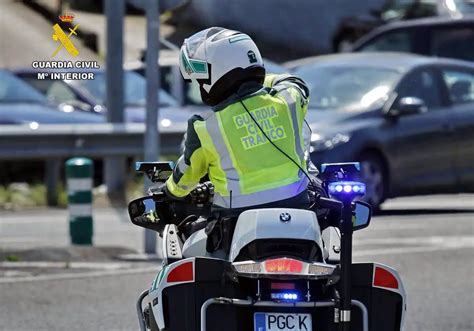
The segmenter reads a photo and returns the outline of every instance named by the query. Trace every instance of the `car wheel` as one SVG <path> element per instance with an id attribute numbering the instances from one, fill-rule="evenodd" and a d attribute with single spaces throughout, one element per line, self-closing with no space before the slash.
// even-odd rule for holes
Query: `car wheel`
<path id="1" fill-rule="evenodd" d="M 366 185 L 366 193 L 362 200 L 371 204 L 374 210 L 379 210 L 381 203 L 383 203 L 386 197 L 387 191 L 387 178 L 385 168 L 383 163 L 380 158 L 375 155 L 365 155 L 360 158 L 361 170 L 361 174 L 362 180 Z"/>

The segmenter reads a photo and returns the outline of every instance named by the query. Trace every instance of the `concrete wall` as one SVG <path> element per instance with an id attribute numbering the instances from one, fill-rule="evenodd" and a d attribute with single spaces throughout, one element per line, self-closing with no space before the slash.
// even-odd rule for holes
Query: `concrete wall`
<path id="1" fill-rule="evenodd" d="M 349 16 L 368 13 L 369 9 L 380 8 L 385 1 L 381 0 L 191 0 L 185 16 L 190 22 L 203 26 L 219 26 L 237 28 L 261 40 L 272 43 L 283 44 L 289 47 L 313 53 L 326 53 L 331 51 L 331 41 L 336 29 L 342 18 Z"/>

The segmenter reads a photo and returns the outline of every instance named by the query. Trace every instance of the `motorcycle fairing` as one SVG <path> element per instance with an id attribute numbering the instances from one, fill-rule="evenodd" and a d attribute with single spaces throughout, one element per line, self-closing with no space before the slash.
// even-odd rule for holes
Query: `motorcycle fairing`
<path id="1" fill-rule="evenodd" d="M 301 240 L 314 241 L 322 253 L 323 245 L 321 237 L 321 233 L 316 215 L 313 211 L 285 208 L 269 208 L 267 209 L 255 209 L 244 211 L 238 218 L 233 237 L 229 257 L 230 262 L 235 261 L 242 249 L 253 241 L 265 239 L 296 239 Z"/>

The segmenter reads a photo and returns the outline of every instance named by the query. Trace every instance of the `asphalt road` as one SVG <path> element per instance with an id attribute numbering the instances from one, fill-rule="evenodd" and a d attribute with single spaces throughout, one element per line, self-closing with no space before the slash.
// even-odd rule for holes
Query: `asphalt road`
<path id="1" fill-rule="evenodd" d="M 370 227 L 355 234 L 354 259 L 358 261 L 376 261 L 395 267 L 402 276 L 408 296 L 408 312 L 405 326 L 407 331 L 466 331 L 474 329 L 474 195 L 453 195 L 396 199 L 386 203 L 384 213 L 374 218 Z M 0 330 L 137 330 L 134 306 L 136 297 L 141 290 L 148 287 L 154 275 L 150 270 L 158 267 L 152 264 L 132 270 L 93 271 L 75 272 L 73 268 L 68 274 L 37 277 L 0 278 Z M 0 213 L 0 247 L 32 247 L 50 244 L 56 246 L 67 245 L 67 223 L 64 211 L 34 213 Z M 129 226 L 117 211 L 103 210 L 96 214 L 96 245 L 122 244 L 132 248 L 141 248 L 142 232 Z"/>

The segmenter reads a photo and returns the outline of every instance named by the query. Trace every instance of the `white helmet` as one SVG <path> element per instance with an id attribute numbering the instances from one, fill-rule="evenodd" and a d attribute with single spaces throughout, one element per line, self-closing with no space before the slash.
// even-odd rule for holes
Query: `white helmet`
<path id="1" fill-rule="evenodd" d="M 199 84 L 202 101 L 209 105 L 215 105 L 235 92 L 240 85 L 247 81 L 256 81 L 263 84 L 265 73 L 262 58 L 256 45 L 249 36 L 238 31 L 230 30 L 218 27 L 212 27 L 195 34 L 185 40 L 180 50 L 180 68 L 183 78 L 187 81 L 193 81 Z"/>

